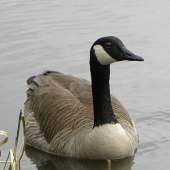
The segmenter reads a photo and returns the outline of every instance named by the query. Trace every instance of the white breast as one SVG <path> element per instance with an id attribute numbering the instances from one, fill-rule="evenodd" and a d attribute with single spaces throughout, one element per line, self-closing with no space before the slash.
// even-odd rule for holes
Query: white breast
<path id="1" fill-rule="evenodd" d="M 75 138 L 74 139 L 71 143 L 75 143 L 74 147 L 76 152 L 72 153 L 72 156 L 77 157 L 83 157 L 91 159 L 118 159 L 133 156 L 136 148 L 137 148 L 137 141 L 133 141 L 134 138 L 133 138 L 123 129 L 121 125 L 117 123 L 118 124 L 107 124 L 97 127 L 90 131 L 82 133 Z M 70 147 L 70 151 L 72 150 Z"/>

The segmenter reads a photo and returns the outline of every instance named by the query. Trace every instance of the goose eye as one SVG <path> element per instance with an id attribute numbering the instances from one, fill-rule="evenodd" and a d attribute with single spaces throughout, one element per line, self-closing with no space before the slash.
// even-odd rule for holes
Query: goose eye
<path id="1" fill-rule="evenodd" d="M 107 42 L 104 44 L 106 48 L 111 48 L 112 47 L 112 43 L 111 42 Z"/>

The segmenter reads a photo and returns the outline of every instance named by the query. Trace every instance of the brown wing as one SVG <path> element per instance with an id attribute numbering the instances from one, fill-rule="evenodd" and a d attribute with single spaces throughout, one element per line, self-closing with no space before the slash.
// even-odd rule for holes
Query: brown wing
<path id="1" fill-rule="evenodd" d="M 66 135 L 71 135 L 74 130 L 80 129 L 84 127 L 88 128 L 92 128 L 93 122 L 93 111 L 92 98 L 91 87 L 90 83 L 86 80 L 77 78 L 72 76 L 65 75 L 58 72 L 48 71 L 40 75 L 32 77 L 27 81 L 29 88 L 27 92 L 27 100 L 25 104 L 25 114 L 33 112 L 38 123 L 41 131 L 44 135 L 49 144 L 54 137 L 54 136 L 61 133 L 65 128 L 69 133 Z M 119 102 L 116 98 L 112 97 L 112 102 L 114 111 L 120 123 L 124 126 L 127 124 L 133 125 L 130 117 L 126 111 Z"/>
<path id="2" fill-rule="evenodd" d="M 89 113 L 90 109 L 87 109 L 75 95 L 68 89 L 72 87 L 72 83 L 78 80 L 78 79 L 70 77 L 69 76 L 67 81 L 61 78 L 63 74 L 57 73 L 48 73 L 44 73 L 44 74 L 32 77 L 27 81 L 29 86 L 27 93 L 27 100 L 25 103 L 25 113 L 27 118 L 29 113 L 33 112 L 36 119 L 40 127 L 41 131 L 44 135 L 49 144 L 53 138 L 53 137 L 65 129 L 70 133 L 84 127 L 88 128 L 92 126 L 92 113 Z"/>

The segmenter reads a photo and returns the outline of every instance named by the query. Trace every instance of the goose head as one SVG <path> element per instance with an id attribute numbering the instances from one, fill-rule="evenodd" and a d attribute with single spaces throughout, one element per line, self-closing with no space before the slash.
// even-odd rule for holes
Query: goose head
<path id="1" fill-rule="evenodd" d="M 103 65 L 107 65 L 112 63 L 114 62 L 126 60 L 131 61 L 143 61 L 145 60 L 141 57 L 136 55 L 127 49 L 123 43 L 119 38 L 112 36 L 107 36 L 109 37 L 104 37 L 100 38 L 94 42 L 93 46 L 92 44 L 91 50 L 90 52 L 92 56 L 95 56 L 99 64 Z"/>

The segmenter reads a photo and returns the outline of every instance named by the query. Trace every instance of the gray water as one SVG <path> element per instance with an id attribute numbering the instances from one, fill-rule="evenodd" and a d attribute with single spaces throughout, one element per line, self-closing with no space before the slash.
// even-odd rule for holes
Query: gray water
<path id="1" fill-rule="evenodd" d="M 104 0 L 100 1 L 96 0 L 88 0 L 84 1 L 76 0 L 8 0 L 0 0 L 0 129 L 5 129 L 9 131 L 10 141 L 3 149 L 2 154 L 4 159 L 10 147 L 12 147 L 17 125 L 18 113 L 25 99 L 26 80 L 29 76 L 40 73 L 45 70 L 56 70 L 85 78 L 90 80 L 89 67 L 88 63 L 89 57 L 89 49 L 94 40 L 102 36 L 111 35 L 118 36 L 126 45 L 131 50 L 144 57 L 145 62 L 122 62 L 112 65 L 111 70 L 111 91 L 123 104 L 133 117 L 140 136 L 140 146 L 134 160 L 117 161 L 113 163 L 112 169 L 117 170 L 148 170 L 152 169 L 157 170 L 167 170 L 170 166 L 170 106 L 169 102 L 170 98 L 170 78 L 169 74 L 170 70 L 170 0 L 144 0 L 140 1 L 132 0 L 120 1 Z M 38 152 L 30 151 L 24 157 L 22 163 L 22 169 L 50 169 L 77 169 L 81 170 L 98 169 L 106 169 L 106 162 L 98 161 L 83 161 L 48 157 Z"/>

